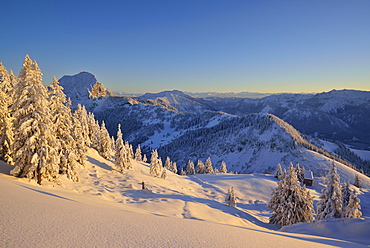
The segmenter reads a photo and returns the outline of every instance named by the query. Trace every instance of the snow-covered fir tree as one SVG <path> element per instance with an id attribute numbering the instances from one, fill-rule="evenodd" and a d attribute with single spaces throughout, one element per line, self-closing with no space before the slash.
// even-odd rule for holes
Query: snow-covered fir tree
<path id="1" fill-rule="evenodd" d="M 190 160 L 189 159 L 187 165 L 186 170 L 186 174 L 189 175 L 193 175 L 195 174 L 194 163 Z"/>
<path id="2" fill-rule="evenodd" d="M 91 142 L 92 147 L 98 150 L 99 148 L 99 139 L 100 127 L 97 120 L 96 121 L 93 113 L 90 113 L 89 112 L 87 120 L 88 119 L 89 138 Z"/>
<path id="3" fill-rule="evenodd" d="M 362 188 L 362 182 L 358 174 L 356 174 L 355 179 L 353 185 L 357 187 L 358 188 Z"/>
<path id="4" fill-rule="evenodd" d="M 350 184 L 348 182 L 344 182 L 341 187 L 342 197 L 342 209 L 346 209 L 344 208 L 348 205 L 351 193 L 352 193 L 352 190 L 350 188 Z"/>
<path id="5" fill-rule="evenodd" d="M 66 97 L 63 91 L 63 87 L 60 86 L 55 76 L 50 86 L 49 95 L 49 100 L 53 126 L 53 132 L 57 139 L 59 143 L 58 149 L 58 153 L 60 156 L 60 160 L 59 169 L 60 173 L 68 175 L 66 176 L 73 181 L 78 181 L 76 170 L 78 163 L 78 158 L 76 154 L 76 150 L 79 149 L 73 136 L 73 124 L 71 108 L 66 105 Z M 85 153 L 85 149 L 84 146 L 80 152 Z"/>
<path id="6" fill-rule="evenodd" d="M 177 174 L 178 170 L 177 167 L 177 163 L 176 162 L 172 162 L 171 165 L 171 171 L 176 174 Z"/>
<path id="7" fill-rule="evenodd" d="M 272 214 L 270 218 L 270 223 L 277 224 L 282 226 L 289 225 L 300 222 L 306 222 L 308 223 L 314 221 L 314 216 L 313 199 L 310 195 L 308 190 L 304 187 L 305 186 L 301 187 L 297 177 L 296 171 L 293 165 L 291 163 L 288 172 L 282 175 L 277 188 L 273 189 L 272 194 L 270 201 L 267 206 L 267 209 L 271 210 Z"/>
<path id="8" fill-rule="evenodd" d="M 164 166 L 162 169 L 161 177 L 162 179 L 166 179 L 168 177 L 167 172 L 167 170 Z"/>
<path id="9" fill-rule="evenodd" d="M 300 183 L 303 183 L 304 179 L 304 170 L 305 172 L 304 168 L 299 165 L 299 163 L 296 164 L 297 177 Z"/>
<path id="10" fill-rule="evenodd" d="M 228 189 L 228 193 L 225 198 L 225 201 L 227 205 L 231 206 L 236 207 L 236 203 L 237 203 L 234 191 L 234 187 L 232 185 L 232 187 Z"/>
<path id="11" fill-rule="evenodd" d="M 171 158 L 167 156 L 166 158 L 164 167 L 169 170 L 172 171 L 171 168 L 172 170 L 172 164 L 170 159 Z"/>
<path id="12" fill-rule="evenodd" d="M 99 145 L 99 152 L 102 156 L 102 157 L 106 159 L 110 159 L 111 158 L 112 148 L 112 144 L 111 139 L 105 125 L 105 123 L 103 120 L 102 122 L 99 135 L 100 136 Z"/>
<path id="13" fill-rule="evenodd" d="M 201 174 L 205 174 L 205 172 L 206 172 L 204 163 L 200 160 L 198 160 L 197 164 L 196 173 Z"/>
<path id="14" fill-rule="evenodd" d="M 78 115 L 79 113 L 75 111 L 72 114 L 72 135 L 75 141 L 76 147 L 75 153 L 77 157 L 77 161 L 82 165 L 84 166 L 85 165 L 86 157 L 86 153 L 87 149 L 83 134 L 83 129 Z M 71 101 L 69 98 L 67 101 L 67 106 L 71 107 L 72 105 Z"/>
<path id="15" fill-rule="evenodd" d="M 13 165 L 13 159 L 11 147 L 14 141 L 13 136 L 14 137 L 12 123 L 13 125 L 13 119 L 11 115 L 9 107 L 12 103 L 12 100 L 10 92 L 11 88 L 9 81 L 10 81 L 9 76 L 5 68 L 0 62 L 0 159 L 3 159 L 7 163 Z"/>
<path id="16" fill-rule="evenodd" d="M 182 168 L 181 167 L 180 174 L 181 175 L 186 175 L 186 171 Z"/>
<path id="17" fill-rule="evenodd" d="M 89 148 L 92 142 L 90 138 L 89 116 L 84 105 L 79 104 L 78 103 L 77 108 L 75 111 L 75 117 L 78 118 L 81 124 L 81 135 L 83 139 L 86 146 Z"/>
<path id="18" fill-rule="evenodd" d="M 153 150 L 151 154 L 150 167 L 150 174 L 156 177 L 159 177 L 161 174 L 162 164 L 160 158 L 159 159 L 157 150 Z"/>
<path id="19" fill-rule="evenodd" d="M 142 155 L 140 145 L 139 143 L 135 152 L 135 160 L 138 161 L 142 161 Z"/>
<path id="20" fill-rule="evenodd" d="M 213 166 L 212 168 L 212 163 L 210 158 L 209 156 L 206 160 L 205 167 L 205 173 L 208 174 L 214 173 Z"/>
<path id="21" fill-rule="evenodd" d="M 147 162 L 147 158 L 145 153 L 143 156 L 142 162 L 143 161 L 145 164 Z"/>
<path id="22" fill-rule="evenodd" d="M 282 168 L 280 163 L 279 162 L 276 168 L 276 171 L 274 175 L 275 178 L 280 179 L 281 179 L 281 177 L 283 174 Z"/>
<path id="23" fill-rule="evenodd" d="M 227 173 L 227 166 L 225 162 L 226 161 L 222 161 L 220 166 L 220 170 L 218 170 L 222 173 Z"/>
<path id="24" fill-rule="evenodd" d="M 329 218 L 340 218 L 342 215 L 342 195 L 340 185 L 340 178 L 337 172 L 337 169 L 333 161 L 328 174 L 325 180 L 326 187 L 322 191 L 320 196 L 320 200 L 317 204 L 317 215 L 318 219 Z"/>
<path id="25" fill-rule="evenodd" d="M 124 170 L 128 168 L 128 164 L 127 166 L 128 160 L 127 153 L 123 140 L 122 135 L 121 126 L 120 124 L 118 125 L 117 138 L 115 142 L 115 165 L 117 169 L 118 170 L 122 172 Z"/>
<path id="26" fill-rule="evenodd" d="M 361 208 L 360 204 L 360 200 L 357 196 L 356 192 L 355 191 L 351 191 L 351 192 L 348 204 L 344 209 L 344 217 L 347 218 L 359 218 L 362 216 L 362 212 L 360 210 Z"/>
<path id="27" fill-rule="evenodd" d="M 27 54 L 20 74 L 20 81 L 14 89 L 14 102 L 11 107 L 11 109 L 14 119 L 14 142 L 12 147 L 14 159 L 15 167 L 11 172 L 12 176 L 25 177 L 32 179 L 36 179 L 39 185 L 44 180 L 52 181 L 56 179 L 59 171 L 58 143 L 53 131 L 54 130 L 49 106 L 47 91 L 46 87 L 42 85 L 42 74 L 36 62 L 31 60 Z"/>

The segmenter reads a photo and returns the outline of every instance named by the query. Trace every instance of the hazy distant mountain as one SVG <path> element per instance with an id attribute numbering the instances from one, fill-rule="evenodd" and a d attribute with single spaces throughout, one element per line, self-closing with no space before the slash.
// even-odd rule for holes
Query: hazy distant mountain
<path id="1" fill-rule="evenodd" d="M 66 95 L 72 99 L 75 107 L 77 103 L 84 104 L 89 112 L 94 112 L 96 119 L 104 120 L 111 135 L 116 135 L 118 123 L 122 124 L 123 137 L 135 145 L 141 144 L 143 151 L 149 154 L 152 149 L 158 149 L 161 157 L 169 156 L 184 167 L 188 159 L 196 160 L 200 159 L 205 160 L 209 155 L 217 165 L 223 160 L 228 163 L 229 167 L 238 172 L 271 172 L 277 163 L 299 162 L 306 167 L 314 169 L 320 174 L 320 168 L 315 168 L 322 161 L 326 161 L 333 156 L 318 148 L 326 145 L 317 139 L 303 137 L 295 128 L 302 133 L 324 138 L 329 138 L 357 146 L 369 146 L 370 142 L 368 128 L 370 121 L 369 104 L 370 92 L 352 91 L 334 91 L 318 94 L 289 94 L 273 95 L 258 99 L 238 98 L 194 98 L 180 91 L 169 91 L 153 94 L 149 93 L 137 98 L 115 96 L 108 94 L 104 97 L 91 98 L 89 94 L 91 87 L 96 83 L 96 79 L 92 74 L 81 73 L 71 77 L 63 77 L 60 81 L 65 90 Z M 344 146 L 336 145 L 336 149 L 331 151 L 355 162 L 357 166 L 368 170 L 366 163 Z M 311 150 L 321 151 L 321 155 Z"/>

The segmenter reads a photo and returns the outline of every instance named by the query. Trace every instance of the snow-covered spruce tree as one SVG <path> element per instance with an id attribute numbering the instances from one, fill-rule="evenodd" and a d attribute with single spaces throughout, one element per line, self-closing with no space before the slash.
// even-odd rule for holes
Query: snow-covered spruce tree
<path id="1" fill-rule="evenodd" d="M 181 167 L 180 174 L 181 175 L 186 175 L 186 173 L 184 169 L 182 168 Z"/>
<path id="2" fill-rule="evenodd" d="M 54 133 L 53 125 L 50 112 L 47 91 L 46 87 L 42 85 L 42 74 L 36 62 L 31 60 L 27 54 L 20 74 L 20 81 L 14 89 L 14 102 L 11 107 L 11 109 L 14 119 L 14 142 L 12 147 L 15 167 L 11 172 L 11 175 L 33 179 L 36 179 L 38 184 L 41 184 L 43 180 L 51 181 L 56 179 L 59 171 L 59 157 L 57 153 L 58 143 Z"/>
<path id="3" fill-rule="evenodd" d="M 236 207 L 236 201 L 237 203 L 234 191 L 234 187 L 232 187 L 228 189 L 228 193 L 225 198 L 225 201 L 227 205 L 231 206 Z"/>
<path id="4" fill-rule="evenodd" d="M 205 174 L 205 167 L 204 163 L 200 160 L 198 160 L 197 165 L 196 173 L 201 174 Z"/>
<path id="5" fill-rule="evenodd" d="M 186 174 L 189 175 L 193 175 L 195 174 L 194 163 L 190 160 L 189 159 L 187 165 L 186 170 Z"/>
<path id="6" fill-rule="evenodd" d="M 140 145 L 139 143 L 135 152 L 135 160 L 138 161 L 142 161 L 142 155 Z"/>
<path id="7" fill-rule="evenodd" d="M 166 158 L 164 167 L 169 170 L 172 171 L 171 168 L 172 170 L 172 164 L 170 158 L 167 156 Z"/>
<path id="8" fill-rule="evenodd" d="M 220 172 L 223 173 L 227 173 L 227 167 L 225 162 L 223 161 L 222 160 L 220 167 Z"/>
<path id="9" fill-rule="evenodd" d="M 161 177 L 162 179 L 166 179 L 168 177 L 167 172 L 167 170 L 164 166 L 162 169 Z"/>
<path id="10" fill-rule="evenodd" d="M 145 153 L 143 156 L 142 162 L 143 161 L 145 164 L 147 162 L 147 158 Z"/>
<path id="11" fill-rule="evenodd" d="M 172 162 L 171 165 L 171 171 L 176 174 L 177 174 L 178 170 L 177 167 L 177 163 L 176 162 Z"/>
<path id="12" fill-rule="evenodd" d="M 75 111 L 76 114 L 75 115 L 79 120 L 81 124 L 81 129 L 82 133 L 81 134 L 84 140 L 85 145 L 89 148 L 92 143 L 92 142 L 90 138 L 89 121 L 89 117 L 87 112 L 85 106 L 79 104 L 78 103 L 77 108 Z"/>
<path id="13" fill-rule="evenodd" d="M 91 142 L 92 147 L 98 150 L 99 146 L 99 137 L 100 127 L 97 120 L 96 121 L 93 113 L 89 113 L 88 116 L 88 120 L 89 138 Z"/>
<path id="14" fill-rule="evenodd" d="M 281 179 L 281 177 L 283 174 L 282 168 L 280 163 L 279 162 L 276 168 L 276 171 L 274 175 L 275 178 L 280 179 Z"/>
<path id="15" fill-rule="evenodd" d="M 303 183 L 304 179 L 304 170 L 305 172 L 304 168 L 299 165 L 299 163 L 296 164 L 297 177 L 300 183 Z"/>
<path id="16" fill-rule="evenodd" d="M 120 124 L 118 125 L 117 138 L 115 142 L 115 165 L 117 169 L 118 170 L 122 172 L 125 169 L 127 169 L 127 160 L 128 160 L 127 156 L 127 152 L 123 141 L 121 128 Z"/>
<path id="17" fill-rule="evenodd" d="M 210 158 L 209 156 L 206 160 L 205 167 L 205 173 L 208 174 L 214 173 L 213 166 L 212 168 L 212 163 Z"/>
<path id="18" fill-rule="evenodd" d="M 344 182 L 341 187 L 342 197 L 342 209 L 346 209 L 344 208 L 348 205 L 351 193 L 352 193 L 352 190 L 350 188 L 350 184 L 348 182 Z"/>
<path id="19" fill-rule="evenodd" d="M 159 166 L 161 162 L 159 161 L 158 154 L 157 150 L 153 150 L 151 154 L 150 169 L 150 174 L 156 177 L 160 176 L 161 171 L 161 167 Z"/>
<path id="20" fill-rule="evenodd" d="M 63 91 L 63 87 L 60 86 L 55 76 L 49 88 L 49 100 L 53 126 L 53 132 L 57 139 L 59 144 L 57 151 L 60 157 L 59 172 L 67 175 L 67 177 L 73 181 L 78 181 L 78 177 L 76 171 L 78 164 L 78 158 L 76 154 L 77 146 L 76 141 L 73 136 L 73 124 L 71 108 L 66 104 L 66 97 Z"/>
<path id="21" fill-rule="evenodd" d="M 267 206 L 267 209 L 271 210 L 272 214 L 270 218 L 270 223 L 277 224 L 282 226 L 294 224 L 300 222 L 306 222 L 308 223 L 314 221 L 313 197 L 310 196 L 309 191 L 305 187 L 301 187 L 297 177 L 296 171 L 293 165 L 291 163 L 289 168 L 288 173 L 283 173 L 283 175 L 278 183 L 278 187 L 272 190 L 272 196 Z"/>
<path id="22" fill-rule="evenodd" d="M 3 68 L 1 61 L 0 64 L 0 159 L 4 160 L 7 163 L 13 165 L 13 160 L 11 147 L 14 141 L 13 136 L 14 136 L 13 131 L 12 122 L 13 124 L 13 119 L 11 115 L 9 107 L 12 103 L 11 99 L 12 100 L 10 92 L 10 82 L 9 76 L 4 66 Z"/>
<path id="23" fill-rule="evenodd" d="M 72 135 L 75 141 L 76 147 L 75 153 L 77 157 L 77 161 L 82 165 L 84 166 L 85 165 L 86 157 L 86 151 L 87 149 L 83 134 L 82 127 L 81 123 L 78 116 L 78 112 L 74 111 L 72 114 Z M 70 99 L 68 99 L 67 102 L 67 106 L 71 109 L 72 104 Z"/>
<path id="24" fill-rule="evenodd" d="M 342 197 L 340 185 L 340 178 L 337 172 L 337 169 L 333 161 L 333 163 L 325 180 L 326 187 L 322 191 L 320 196 L 320 200 L 317 204 L 317 215 L 318 219 L 329 218 L 341 218 L 342 214 Z"/>
<path id="25" fill-rule="evenodd" d="M 362 182 L 360 178 L 359 179 L 359 175 L 356 175 L 355 178 L 353 185 L 356 186 L 356 187 L 361 189 L 362 187 Z"/>
<path id="26" fill-rule="evenodd" d="M 99 141 L 99 152 L 102 156 L 102 157 L 106 159 L 110 159 L 111 158 L 112 148 L 112 144 L 111 139 L 107 130 L 105 126 L 105 122 L 103 120 L 102 122 L 99 135 L 100 140 Z"/>
<path id="27" fill-rule="evenodd" d="M 360 200 L 357 196 L 357 195 L 355 191 L 351 191 L 351 193 L 348 204 L 345 208 L 344 211 L 344 217 L 347 218 L 359 218 L 362 216 L 362 212 L 360 211 L 361 207 L 360 204 Z"/>
<path id="28" fill-rule="evenodd" d="M 126 152 L 127 150 L 128 157 L 130 161 L 134 159 L 135 155 L 133 152 L 133 149 L 131 144 L 127 141 L 125 143 Z"/>

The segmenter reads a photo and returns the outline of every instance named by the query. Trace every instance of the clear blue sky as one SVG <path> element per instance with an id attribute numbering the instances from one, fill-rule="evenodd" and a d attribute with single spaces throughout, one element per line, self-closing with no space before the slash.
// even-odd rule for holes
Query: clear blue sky
<path id="1" fill-rule="evenodd" d="M 7 69 L 12 69 L 17 76 L 26 53 L 38 62 L 44 75 L 44 84 L 49 84 L 54 76 L 73 75 L 81 71 L 88 71 L 96 75 L 99 81 L 112 91 L 139 92 L 156 92 L 175 89 L 196 92 L 210 91 L 223 92 L 257 91 L 262 92 L 318 92 L 344 88 L 351 89 L 370 90 L 370 0 L 273 1 L 203 0 L 133 0 L 127 1 L 105 0 L 91 0 L 87 1 L 71 0 L 20 1 L 12 0 L 1 3 L 0 60 Z"/>

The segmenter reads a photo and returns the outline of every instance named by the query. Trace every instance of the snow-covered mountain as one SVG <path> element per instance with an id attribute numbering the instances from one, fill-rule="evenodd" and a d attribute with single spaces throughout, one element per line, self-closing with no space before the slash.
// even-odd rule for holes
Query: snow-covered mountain
<path id="1" fill-rule="evenodd" d="M 92 111 L 97 119 L 104 120 L 111 135 L 116 135 L 118 123 L 120 123 L 125 139 L 136 145 L 141 144 L 143 150 L 148 156 L 152 149 L 159 149 L 159 154 L 163 159 L 168 156 L 183 168 L 189 159 L 195 162 L 199 159 L 204 161 L 209 156 L 217 168 L 222 160 L 226 162 L 231 170 L 244 173 L 259 172 L 269 173 L 273 171 L 278 162 L 286 166 L 291 162 L 298 163 L 320 175 L 325 174 L 334 153 L 344 158 L 355 157 L 351 162 L 366 172 L 370 173 L 368 166 L 361 160 L 344 147 L 339 151 L 324 152 L 325 144 L 316 139 L 303 136 L 295 128 L 300 127 L 309 134 L 315 134 L 319 137 L 323 134 L 335 133 L 334 137 L 342 137 L 344 133 L 350 135 L 362 133 L 337 116 L 346 111 L 368 107 L 368 92 L 348 91 L 336 91 L 314 95 L 304 94 L 290 94 L 274 95 L 259 99 L 241 99 L 231 98 L 195 99 L 179 91 L 170 91 L 154 94 L 147 94 L 135 99 L 128 97 L 113 96 L 109 93 L 104 97 L 90 98 L 88 87 L 96 83 L 96 78 L 91 74 L 84 73 L 80 84 L 81 72 L 72 79 L 63 77 L 60 81 L 65 90 L 66 95 L 72 99 L 75 107 L 78 102 L 85 105 L 88 111 Z M 355 123 L 365 112 L 358 111 L 358 115 L 352 114 L 352 122 Z M 329 104 L 331 98 L 335 98 L 333 104 Z M 84 91 L 84 94 L 75 92 L 75 90 Z M 360 121 L 366 121 L 366 116 Z M 367 136 L 361 136 L 365 141 Z M 357 93 L 362 96 L 356 98 Z M 339 94 L 338 100 L 334 97 Z M 215 111 L 221 110 L 226 112 Z"/>

